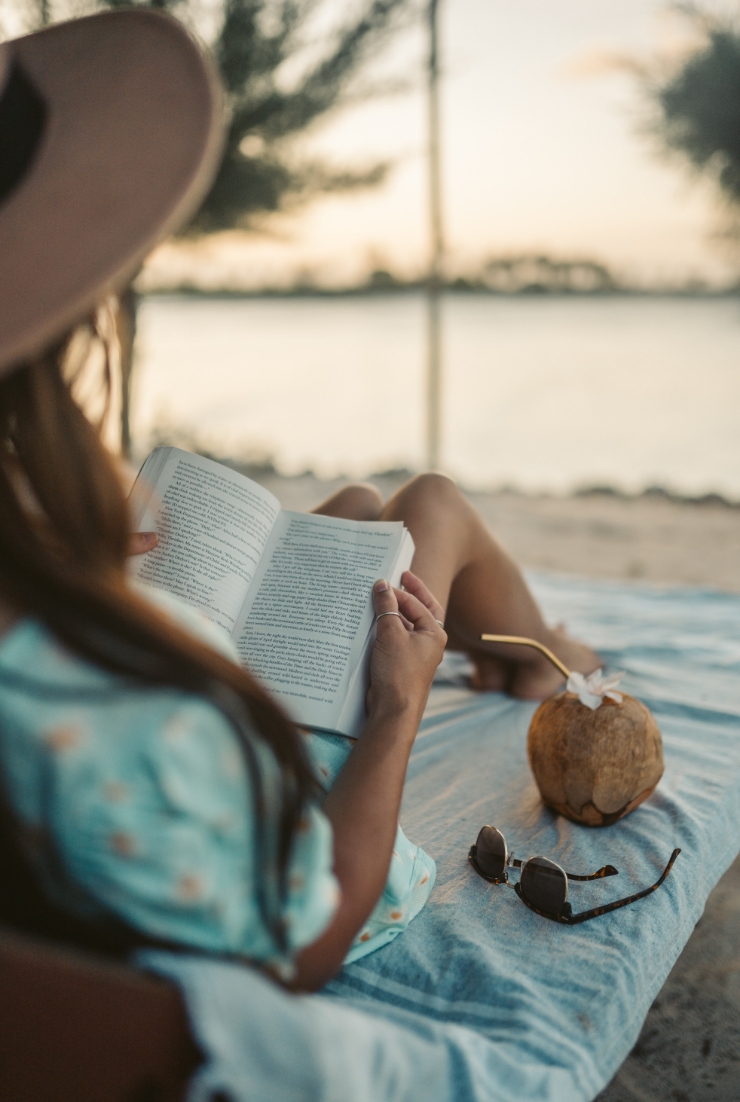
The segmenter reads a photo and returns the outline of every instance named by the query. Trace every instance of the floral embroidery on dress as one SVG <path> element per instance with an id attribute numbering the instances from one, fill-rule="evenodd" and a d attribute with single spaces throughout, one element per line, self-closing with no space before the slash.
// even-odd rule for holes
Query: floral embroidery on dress
<path id="1" fill-rule="evenodd" d="M 118 856 L 126 858 L 132 858 L 137 852 L 137 846 L 135 838 L 129 833 L 122 831 L 116 831 L 110 835 L 110 849 Z"/>
<path id="2" fill-rule="evenodd" d="M 46 745 L 55 753 L 62 753 L 76 748 L 80 746 L 84 740 L 84 734 L 82 729 L 79 725 L 71 724 L 67 724 L 50 730 L 45 736 Z"/>
<path id="3" fill-rule="evenodd" d="M 176 886 L 176 894 L 178 898 L 184 902 L 192 902 L 202 897 L 203 893 L 203 886 L 201 878 L 195 874 L 191 873 L 180 877 Z"/>
<path id="4" fill-rule="evenodd" d="M 111 803 L 118 804 L 126 802 L 129 797 L 129 787 L 118 781 L 108 781 L 103 784 L 103 792 L 106 800 Z"/>

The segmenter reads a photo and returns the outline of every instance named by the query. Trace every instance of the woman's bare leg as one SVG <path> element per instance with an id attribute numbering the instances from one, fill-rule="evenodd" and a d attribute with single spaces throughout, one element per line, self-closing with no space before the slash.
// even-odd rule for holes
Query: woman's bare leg
<path id="1" fill-rule="evenodd" d="M 352 483 L 342 488 L 311 511 L 312 513 L 362 521 L 374 521 L 379 520 L 384 506 L 384 500 L 377 488 L 367 483 Z"/>
<path id="2" fill-rule="evenodd" d="M 465 650 L 472 656 L 476 667 L 475 682 L 479 688 L 503 690 L 525 699 L 542 699 L 556 690 L 563 678 L 539 653 L 519 647 L 481 643 L 481 633 L 515 634 L 534 638 L 548 646 L 570 668 L 587 674 L 599 665 L 598 657 L 589 648 L 569 638 L 562 630 L 548 628 L 518 568 L 489 532 L 482 519 L 451 480 L 442 475 L 426 474 L 413 479 L 394 494 L 385 506 L 379 490 L 367 483 L 347 484 L 312 511 L 319 514 L 358 520 L 403 520 L 414 538 L 416 549 L 412 570 L 424 581 L 446 610 L 445 624 L 451 649 Z"/>
<path id="3" fill-rule="evenodd" d="M 392 496 L 380 515 L 380 520 L 402 520 L 413 536 L 416 547 L 412 568 L 446 609 L 445 627 L 450 637 L 450 646 L 468 651 L 477 665 L 477 682 L 480 688 L 505 689 L 517 698 L 542 699 L 552 694 L 564 680 L 558 671 L 537 651 L 510 645 L 482 643 L 481 633 L 511 634 L 532 637 L 549 647 L 569 668 L 586 674 L 599 666 L 598 655 L 560 630 L 548 628 L 517 566 L 494 539 L 481 518 L 451 480 L 442 475 L 426 474 L 413 479 Z"/>

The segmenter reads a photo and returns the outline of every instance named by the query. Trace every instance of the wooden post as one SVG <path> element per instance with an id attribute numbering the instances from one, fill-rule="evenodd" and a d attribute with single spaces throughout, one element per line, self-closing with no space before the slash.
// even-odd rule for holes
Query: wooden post
<path id="1" fill-rule="evenodd" d="M 430 469 L 438 468 L 441 461 L 441 441 L 442 419 L 441 398 L 442 380 L 441 333 L 441 307 L 440 298 L 444 280 L 444 243 L 442 213 L 439 100 L 439 51 L 438 0 L 429 0 L 428 7 L 429 37 L 428 96 L 429 154 L 430 245 L 431 250 L 427 289 L 427 389 L 426 462 Z"/>
<path id="2" fill-rule="evenodd" d="M 120 447 L 122 456 L 126 459 L 130 459 L 132 446 L 130 421 L 131 415 L 131 393 L 137 318 L 138 296 L 130 284 L 119 296 L 116 318 L 116 326 L 120 349 L 121 391 L 120 428 Z"/>

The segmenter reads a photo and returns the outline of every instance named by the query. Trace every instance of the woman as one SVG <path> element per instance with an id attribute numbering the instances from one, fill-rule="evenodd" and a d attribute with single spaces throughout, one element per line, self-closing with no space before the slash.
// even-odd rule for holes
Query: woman
<path id="1" fill-rule="evenodd" d="M 341 965 L 393 938 L 423 905 L 433 884 L 434 863 L 396 830 L 406 766 L 436 667 L 448 642 L 474 653 L 479 684 L 536 700 L 555 690 L 558 681 L 544 661 L 478 643 L 483 630 L 535 636 L 584 673 L 597 664 L 590 650 L 548 629 L 518 572 L 450 481 L 431 475 L 415 480 L 384 505 L 370 487 L 348 487 L 319 510 L 334 515 L 405 520 L 416 542 L 417 554 L 399 592 L 380 579 L 371 594 L 379 618 L 370 674 L 367 726 L 350 754 L 345 740 L 312 736 L 308 746 L 333 784 L 321 793 L 302 738 L 248 672 L 239 668 L 217 634 L 183 605 L 128 585 L 124 564 L 131 540 L 127 507 L 116 468 L 72 396 L 81 370 L 95 352 L 110 367 L 110 351 L 99 339 L 93 305 L 130 275 L 154 242 L 189 216 L 209 183 L 219 154 L 219 96 L 209 67 L 179 25 L 151 12 L 125 10 L 64 24 L 0 47 L 0 583 L 0 775 L 3 792 L 0 826 L 0 917 L 24 928 L 122 953 L 139 944 L 162 944 L 237 956 L 260 964 L 300 990 L 318 989 Z"/>

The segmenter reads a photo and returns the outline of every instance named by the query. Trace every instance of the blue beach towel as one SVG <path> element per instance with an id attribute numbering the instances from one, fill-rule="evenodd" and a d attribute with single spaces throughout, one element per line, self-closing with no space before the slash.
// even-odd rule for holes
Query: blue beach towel
<path id="1" fill-rule="evenodd" d="M 529 579 L 548 616 L 594 644 L 611 667 L 626 670 L 623 687 L 651 707 L 663 732 L 666 771 L 656 793 L 626 820 L 596 831 L 555 816 L 543 807 L 526 762 L 526 733 L 534 707 L 496 694 L 473 694 L 465 685 L 462 663 L 447 660 L 435 686 L 409 767 L 401 822 L 409 836 L 435 858 L 439 875 L 430 902 L 398 940 L 345 969 L 319 996 L 290 997 L 245 969 L 201 959 L 146 953 L 145 963 L 182 983 L 196 1032 L 210 1058 L 192 1081 L 190 1102 L 202 1102 L 218 1088 L 237 1100 L 342 1100 L 348 1102 L 589 1102 L 609 1081 L 634 1043 L 648 1009 L 700 916 L 708 894 L 740 850 L 740 598 L 712 593 L 539 576 Z M 571 887 L 574 910 L 586 909 L 652 885 L 676 845 L 683 850 L 661 889 L 631 906 L 571 929 L 542 919 L 523 905 L 512 890 L 484 883 L 467 864 L 467 851 L 484 822 L 501 827 L 515 855 L 548 854 L 571 872 L 590 872 L 608 862 L 617 866 L 620 876 Z"/>

